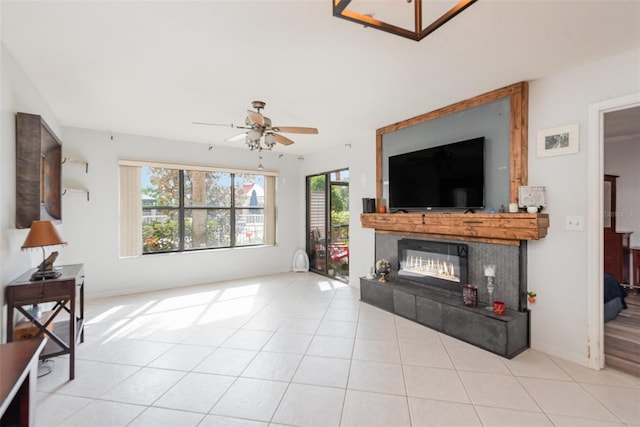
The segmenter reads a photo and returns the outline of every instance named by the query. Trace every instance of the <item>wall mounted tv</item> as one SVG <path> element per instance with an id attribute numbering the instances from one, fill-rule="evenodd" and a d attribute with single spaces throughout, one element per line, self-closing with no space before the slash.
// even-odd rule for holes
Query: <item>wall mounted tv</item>
<path id="1" fill-rule="evenodd" d="M 479 209 L 484 207 L 484 137 L 471 139 L 392 156 L 389 157 L 388 171 L 389 187 L 389 206 L 392 211 L 404 210 L 408 211 L 457 208 L 466 209 Z"/>

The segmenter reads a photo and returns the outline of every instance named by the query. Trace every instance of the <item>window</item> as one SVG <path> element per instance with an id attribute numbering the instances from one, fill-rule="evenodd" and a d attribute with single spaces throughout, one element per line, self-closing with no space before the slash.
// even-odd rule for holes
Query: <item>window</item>
<path id="1" fill-rule="evenodd" d="M 182 167 L 177 165 L 161 165 L 122 161 L 120 167 L 121 193 L 120 197 L 121 211 L 121 256 L 206 249 L 275 244 L 275 176 L 262 173 L 258 174 L 248 171 L 215 170 L 211 168 Z M 130 236 L 135 231 L 141 238 Z M 137 196 L 139 203 L 135 202 Z"/>

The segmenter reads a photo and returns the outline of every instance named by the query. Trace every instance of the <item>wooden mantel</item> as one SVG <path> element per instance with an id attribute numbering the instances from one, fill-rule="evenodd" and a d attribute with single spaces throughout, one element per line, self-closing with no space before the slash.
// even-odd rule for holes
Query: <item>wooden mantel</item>
<path id="1" fill-rule="evenodd" d="M 498 213 L 494 214 L 484 213 L 467 214 L 447 213 L 400 213 L 388 214 L 369 213 L 360 215 L 363 228 L 372 228 L 381 233 L 401 234 L 443 238 L 455 240 L 467 240 L 518 246 L 522 240 L 537 240 L 546 236 L 549 225 L 549 214 L 509 213 Z"/>

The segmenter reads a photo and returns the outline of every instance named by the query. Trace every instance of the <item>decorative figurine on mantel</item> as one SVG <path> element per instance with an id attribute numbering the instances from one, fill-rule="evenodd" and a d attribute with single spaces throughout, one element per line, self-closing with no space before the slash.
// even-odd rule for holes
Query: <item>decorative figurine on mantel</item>
<path id="1" fill-rule="evenodd" d="M 381 259 L 376 262 L 376 271 L 379 276 L 380 274 L 379 282 L 386 282 L 386 276 L 390 271 L 390 263 L 385 259 Z"/>
<path id="2" fill-rule="evenodd" d="M 366 278 L 370 280 L 374 279 L 374 267 L 370 267 L 368 272 L 366 276 Z"/>

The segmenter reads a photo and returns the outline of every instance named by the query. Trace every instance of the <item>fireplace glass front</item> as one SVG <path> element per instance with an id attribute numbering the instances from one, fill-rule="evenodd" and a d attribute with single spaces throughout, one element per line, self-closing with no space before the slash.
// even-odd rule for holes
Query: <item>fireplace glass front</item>
<path id="1" fill-rule="evenodd" d="M 441 288 L 451 291 L 462 292 L 462 285 L 467 284 L 468 274 L 468 246 L 463 244 L 430 241 L 414 239 L 400 239 L 398 243 L 398 258 L 399 262 L 398 275 L 409 281 L 416 282 Z"/>

